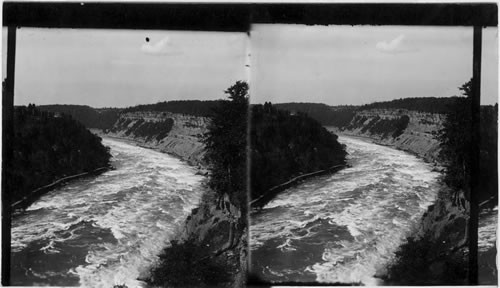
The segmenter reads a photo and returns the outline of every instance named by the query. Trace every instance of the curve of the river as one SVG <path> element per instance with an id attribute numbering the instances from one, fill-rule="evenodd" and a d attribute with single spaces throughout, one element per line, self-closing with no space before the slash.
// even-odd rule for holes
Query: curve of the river
<path id="1" fill-rule="evenodd" d="M 11 281 L 13 285 L 38 285 L 98 287 L 111 287 L 115 284 L 125 284 L 129 287 L 141 286 L 141 282 L 136 279 L 156 260 L 157 255 L 177 231 L 191 210 L 198 204 L 203 188 L 203 176 L 196 175 L 196 170 L 179 160 L 169 155 L 110 139 L 104 139 L 103 144 L 110 147 L 113 156 L 112 163 L 116 169 L 96 177 L 79 180 L 46 194 L 28 208 L 26 212 L 14 219 L 12 225 L 12 250 Z"/>
<path id="2" fill-rule="evenodd" d="M 346 145 L 350 167 L 331 175 L 314 178 L 281 193 L 261 211 L 251 216 L 251 233 L 250 237 L 252 272 L 265 281 L 350 283 L 361 282 L 366 285 L 376 285 L 381 283 L 375 276 L 391 258 L 397 249 L 428 207 L 434 200 L 439 189 L 438 172 L 434 172 L 431 165 L 405 152 L 348 137 L 339 137 L 339 141 Z"/>

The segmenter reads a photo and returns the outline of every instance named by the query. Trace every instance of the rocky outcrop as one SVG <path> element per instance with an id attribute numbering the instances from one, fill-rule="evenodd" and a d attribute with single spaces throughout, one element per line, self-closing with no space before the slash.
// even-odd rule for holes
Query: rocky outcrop
<path id="1" fill-rule="evenodd" d="M 230 202 L 227 194 L 223 199 L 218 199 L 217 195 L 213 192 L 209 192 L 205 194 L 200 206 L 192 211 L 186 222 L 180 238 L 183 241 L 194 239 L 197 244 L 205 248 L 214 262 L 218 262 L 222 266 L 228 267 L 225 269 L 230 272 L 230 280 L 226 283 L 221 283 L 221 287 L 244 287 L 246 279 L 246 271 L 248 248 L 247 237 L 248 239 L 248 231 L 246 223 L 246 215 L 242 215 L 239 209 Z"/>
<path id="2" fill-rule="evenodd" d="M 383 278 L 387 285 L 440 285 L 448 283 L 465 284 L 466 280 L 459 277 L 452 279 L 446 279 L 447 269 L 465 269 L 467 249 L 466 242 L 469 205 L 462 192 L 455 193 L 443 184 L 433 205 L 429 206 L 426 211 L 409 236 L 408 243 L 401 246 L 394 261 L 385 272 L 381 272 L 379 277 Z M 440 143 L 435 137 L 442 128 L 445 115 L 413 111 L 401 109 L 372 109 L 357 111 L 350 123 L 342 127 L 327 127 L 330 131 L 342 135 L 362 137 L 374 143 L 393 147 L 413 154 L 440 167 L 439 157 Z M 416 265 L 421 265 L 419 273 L 410 273 L 408 269 L 415 269 Z M 406 124 L 403 130 L 399 124 Z"/>
<path id="3" fill-rule="evenodd" d="M 210 258 L 195 261 L 209 261 L 217 267 L 222 267 L 229 274 L 229 280 L 216 286 L 221 287 L 244 287 L 246 278 L 247 248 L 247 241 L 248 233 L 245 216 L 241 214 L 240 210 L 230 202 L 228 196 L 221 198 L 213 191 L 208 189 L 203 195 L 198 207 L 193 209 L 178 233 L 172 242 L 172 246 L 167 247 L 165 251 L 172 251 L 168 249 L 180 249 L 184 242 L 199 247 L 203 247 L 203 255 L 199 258 Z M 143 147 L 150 148 L 171 154 L 179 157 L 192 165 L 205 166 L 203 159 L 204 153 L 204 146 L 202 138 L 207 129 L 209 118 L 166 112 L 150 112 L 142 111 L 122 114 L 111 129 L 102 132 L 109 137 L 116 137 L 132 141 Z M 145 275 L 141 277 L 148 282 L 152 281 L 152 275 Z M 171 265 L 176 265 L 174 258 Z M 174 277 L 183 277 L 181 274 Z"/>
<path id="4" fill-rule="evenodd" d="M 395 148 L 409 152 L 418 156 L 430 162 L 437 162 L 439 151 L 439 142 L 435 137 L 441 128 L 445 116 L 442 114 L 419 112 L 402 109 L 373 109 L 357 111 L 350 124 L 342 127 L 326 127 L 331 131 L 337 134 L 370 138 L 374 143 L 391 146 Z M 407 116 L 409 120 L 403 130 L 397 133 L 398 126 L 391 123 L 394 122 Z"/>
<path id="5" fill-rule="evenodd" d="M 204 117 L 199 117 L 190 115 L 165 112 L 134 112 L 122 114 L 111 129 L 104 130 L 104 133 L 108 136 L 132 140 L 142 146 L 154 149 L 177 156 L 186 161 L 192 165 L 203 165 L 204 146 L 202 142 L 202 136 L 206 131 L 208 123 L 208 119 Z"/>

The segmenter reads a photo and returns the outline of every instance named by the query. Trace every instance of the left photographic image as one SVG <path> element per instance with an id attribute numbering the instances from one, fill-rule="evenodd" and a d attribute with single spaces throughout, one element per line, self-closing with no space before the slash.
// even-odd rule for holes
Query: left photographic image
<path id="1" fill-rule="evenodd" d="M 10 233 L 10 285 L 21 286 L 144 287 L 242 287 L 246 276 L 247 234 L 246 168 L 248 92 L 248 34 L 239 32 L 102 29 L 34 28 L 3 28 L 3 95 L 13 95 L 12 133 L 3 139 L 12 156 L 3 160 L 3 199 L 11 208 Z M 15 65 L 11 62 L 6 59 L 15 55 Z"/>

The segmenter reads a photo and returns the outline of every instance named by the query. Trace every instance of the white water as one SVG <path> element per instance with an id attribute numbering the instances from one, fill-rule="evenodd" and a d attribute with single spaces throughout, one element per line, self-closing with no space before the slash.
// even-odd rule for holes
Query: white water
<path id="1" fill-rule="evenodd" d="M 432 166 L 413 156 L 401 151 L 365 142 L 354 138 L 340 137 L 339 141 L 347 146 L 350 167 L 333 175 L 314 178 L 281 193 L 260 212 L 251 216 L 251 234 L 250 238 L 252 271 L 265 280 L 272 281 L 315 281 L 332 283 L 337 282 L 347 283 L 360 282 L 366 285 L 375 285 L 380 284 L 375 275 L 391 258 L 396 249 L 402 244 L 405 238 L 437 195 L 439 173 L 432 171 Z M 275 259 L 286 259 L 279 262 Z"/>
<path id="2" fill-rule="evenodd" d="M 80 180 L 46 194 L 29 208 L 25 214 L 13 220 L 12 233 L 12 256 L 19 264 L 19 271 L 14 270 L 12 275 L 13 283 L 55 285 L 66 285 L 71 277 L 76 278 L 82 287 L 111 287 L 115 284 L 125 284 L 129 287 L 141 287 L 142 283 L 136 279 L 156 260 L 157 254 L 164 248 L 191 210 L 198 202 L 202 192 L 203 177 L 195 174 L 195 170 L 179 160 L 166 154 L 105 138 L 102 143 L 110 147 L 116 169 L 93 178 Z"/>
<path id="3" fill-rule="evenodd" d="M 479 216 L 478 239 L 478 248 L 480 252 L 485 252 L 491 249 L 496 247 L 497 232 L 498 224 L 498 207 L 494 207 L 493 209 L 488 209 L 481 212 Z"/>

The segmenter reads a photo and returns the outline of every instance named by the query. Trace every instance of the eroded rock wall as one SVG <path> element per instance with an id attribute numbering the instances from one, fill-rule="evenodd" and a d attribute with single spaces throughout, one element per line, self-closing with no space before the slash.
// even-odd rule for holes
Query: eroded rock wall
<path id="1" fill-rule="evenodd" d="M 202 136 L 206 132 L 208 123 L 208 118 L 167 112 L 134 112 L 122 114 L 111 129 L 105 131 L 106 135 L 135 141 L 140 145 L 145 147 L 154 149 L 177 156 L 193 165 L 203 165 L 204 146 L 202 142 Z"/>
<path id="2" fill-rule="evenodd" d="M 419 112 L 402 109 L 373 109 L 358 111 L 350 124 L 344 127 L 326 127 L 336 134 L 362 137 L 366 137 L 370 139 L 375 143 L 383 145 L 393 146 L 394 148 L 406 151 L 416 155 L 430 162 L 437 162 L 439 151 L 439 141 L 435 138 L 441 128 L 445 116 L 441 114 Z M 373 131 L 369 126 L 379 121 L 399 119 L 404 116 L 409 116 L 409 121 L 405 129 L 397 136 L 393 138 L 394 129 L 383 132 L 378 131 L 379 133 Z M 360 119 L 364 120 L 360 126 Z M 359 123 L 355 123 L 357 119 Z"/>

